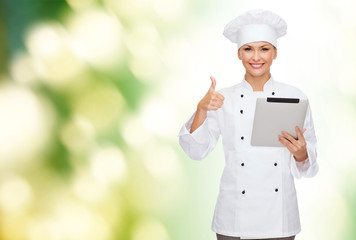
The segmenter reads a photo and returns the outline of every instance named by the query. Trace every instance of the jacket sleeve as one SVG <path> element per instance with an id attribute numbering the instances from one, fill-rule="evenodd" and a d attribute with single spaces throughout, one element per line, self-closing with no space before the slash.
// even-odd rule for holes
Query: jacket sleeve
<path id="1" fill-rule="evenodd" d="M 293 155 L 291 155 L 291 172 L 294 177 L 298 179 L 304 177 L 309 178 L 314 176 L 319 172 L 319 167 L 317 161 L 317 141 L 315 133 L 311 110 L 309 104 L 308 105 L 304 126 L 306 130 L 303 135 L 305 139 L 307 146 L 306 145 L 308 157 L 304 162 L 298 162 L 295 160 Z"/>
<path id="2" fill-rule="evenodd" d="M 217 117 L 217 111 L 207 111 L 207 117 L 201 126 L 192 133 L 190 133 L 191 126 L 195 116 L 196 112 L 184 123 L 180 131 L 179 136 L 179 141 L 180 145 L 184 151 L 191 159 L 196 160 L 201 160 L 205 158 L 215 147 L 219 137 L 220 133 Z"/>

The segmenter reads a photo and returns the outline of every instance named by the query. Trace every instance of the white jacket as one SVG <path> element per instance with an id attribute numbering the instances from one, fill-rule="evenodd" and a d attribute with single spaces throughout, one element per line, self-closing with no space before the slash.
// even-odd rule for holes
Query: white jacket
<path id="1" fill-rule="evenodd" d="M 308 106 L 304 127 L 307 131 L 303 134 L 307 144 L 308 159 L 303 162 L 296 162 L 293 156 L 286 147 L 254 147 L 250 144 L 256 101 L 256 97 L 279 97 L 307 99 L 306 95 L 295 87 L 276 81 L 272 77 L 265 83 L 263 91 L 253 91 L 252 87 L 245 79 L 240 83 L 231 87 L 225 88 L 219 91 L 225 98 L 223 106 L 218 111 L 209 111 L 203 124 L 190 135 L 190 130 L 195 114 L 190 117 L 182 127 L 179 136 L 180 145 L 189 157 L 196 160 L 204 159 L 214 148 L 221 134 L 225 158 L 225 165 L 221 179 L 218 197 L 214 213 L 211 229 L 215 232 L 223 235 L 240 237 L 244 239 L 259 238 L 275 238 L 295 235 L 301 231 L 296 191 L 293 178 L 312 177 L 318 172 L 317 153 L 317 144 L 310 106 Z"/>

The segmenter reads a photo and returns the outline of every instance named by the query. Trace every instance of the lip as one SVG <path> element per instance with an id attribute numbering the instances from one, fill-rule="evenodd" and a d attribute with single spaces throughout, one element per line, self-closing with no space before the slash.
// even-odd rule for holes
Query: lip
<path id="1" fill-rule="evenodd" d="M 265 63 L 249 63 L 252 68 L 257 69 L 262 68 L 264 64 Z"/>

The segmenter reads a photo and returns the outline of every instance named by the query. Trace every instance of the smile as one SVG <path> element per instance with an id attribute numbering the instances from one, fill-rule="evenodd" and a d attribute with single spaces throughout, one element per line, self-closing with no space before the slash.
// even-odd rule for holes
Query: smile
<path id="1" fill-rule="evenodd" d="M 250 66 L 251 64 L 252 68 L 257 69 L 261 68 L 264 64 L 265 63 L 258 63 L 254 64 L 250 63 Z"/>

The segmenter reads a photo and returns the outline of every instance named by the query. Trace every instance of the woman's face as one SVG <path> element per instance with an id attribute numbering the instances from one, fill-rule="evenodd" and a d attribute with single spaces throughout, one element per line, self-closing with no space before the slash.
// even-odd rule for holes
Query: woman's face
<path id="1" fill-rule="evenodd" d="M 238 56 L 246 70 L 246 74 L 252 77 L 262 77 L 268 75 L 269 77 L 270 69 L 273 60 L 277 58 L 277 49 L 271 44 L 267 42 L 261 41 L 259 42 L 254 42 L 248 43 L 242 46 L 238 51 Z"/>

